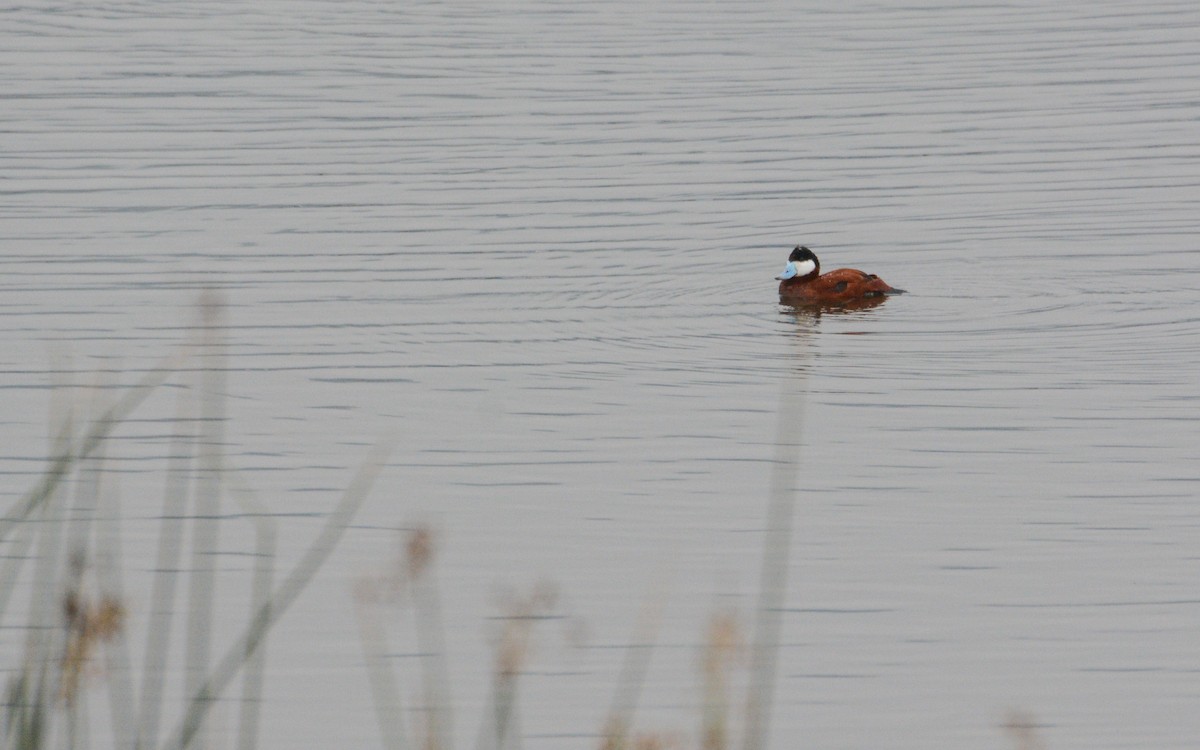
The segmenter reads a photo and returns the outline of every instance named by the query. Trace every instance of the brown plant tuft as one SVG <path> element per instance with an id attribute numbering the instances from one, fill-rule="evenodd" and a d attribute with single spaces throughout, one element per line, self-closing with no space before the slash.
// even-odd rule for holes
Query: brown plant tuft
<path id="1" fill-rule="evenodd" d="M 122 604 L 112 596 L 107 596 L 94 603 L 86 602 L 79 593 L 72 591 L 64 596 L 63 607 L 65 623 L 68 633 L 62 660 L 62 677 L 61 698 L 70 705 L 77 697 L 82 678 L 97 645 L 101 642 L 110 642 L 121 632 L 125 618 L 125 610 Z"/>
<path id="2" fill-rule="evenodd" d="M 412 581 L 420 578 L 432 561 L 434 549 L 434 543 L 433 532 L 427 527 L 420 527 L 411 532 L 406 547 L 406 555 L 408 576 Z"/>
<path id="3" fill-rule="evenodd" d="M 1045 745 L 1037 731 L 1037 720 L 1030 714 L 1022 711 L 1012 710 L 1008 714 L 1002 727 L 1007 735 L 1014 741 L 1017 750 L 1045 750 Z"/>

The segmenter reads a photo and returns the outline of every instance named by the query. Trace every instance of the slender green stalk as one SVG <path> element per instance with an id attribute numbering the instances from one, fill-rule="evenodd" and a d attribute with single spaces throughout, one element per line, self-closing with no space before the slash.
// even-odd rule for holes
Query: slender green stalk
<path id="1" fill-rule="evenodd" d="M 517 688 L 517 675 L 513 673 L 499 673 L 495 675 L 494 686 L 494 705 L 495 747 L 499 750 L 505 750 L 511 747 L 518 748 L 519 746 L 514 738 L 520 735 L 519 731 L 516 727 L 518 716 L 516 708 L 518 695 Z"/>
<path id="2" fill-rule="evenodd" d="M 27 719 L 32 723 L 25 726 L 23 736 L 49 744 L 52 738 L 52 706 L 62 691 L 62 671 L 58 668 L 67 640 L 67 630 L 61 625 L 62 601 L 66 586 L 63 581 L 62 553 L 64 530 L 63 524 L 53 522 L 60 502 L 57 481 L 49 485 L 46 496 L 30 509 L 40 522 L 37 549 L 34 559 L 29 620 L 31 626 L 28 631 L 25 648 L 24 675 L 37 675 L 28 683 L 23 699 L 27 701 Z M 55 441 L 55 453 L 66 454 L 72 442 L 73 421 L 68 415 Z"/>
<path id="3" fill-rule="evenodd" d="M 131 660 L 127 641 L 119 628 L 104 644 L 107 684 L 115 748 L 131 748 L 136 736 L 134 688 L 130 668 Z M 96 573 L 101 601 L 124 602 L 123 587 L 120 571 L 121 556 L 120 513 L 115 489 L 96 482 L 98 518 L 96 524 Z M 97 455 L 95 468 L 98 475 L 101 471 L 102 453 Z"/>
<path id="4" fill-rule="evenodd" d="M 188 748 L 196 738 L 197 732 L 213 701 L 217 699 L 246 664 L 246 660 L 261 644 L 267 632 L 294 602 L 326 560 L 364 500 L 372 484 L 382 469 L 388 450 L 377 448 L 357 473 L 323 527 L 321 532 L 302 558 L 267 600 L 260 606 L 243 634 L 219 662 L 189 701 L 184 719 L 164 747 L 169 748 Z"/>
<path id="5" fill-rule="evenodd" d="M 628 746 L 628 737 L 633 721 L 633 716 L 640 698 L 650 660 L 656 641 L 662 613 L 667 598 L 663 591 L 654 591 L 646 597 L 640 609 L 639 616 L 629 644 L 624 651 L 624 658 L 604 729 L 603 750 L 618 750 Z"/>
<path id="6" fill-rule="evenodd" d="M 34 510 L 47 500 L 70 471 L 75 461 L 85 458 L 98 448 L 116 426 L 151 394 L 156 387 L 165 381 L 172 371 L 177 358 L 172 357 L 150 372 L 131 388 L 91 426 L 90 430 L 77 441 L 60 441 L 53 452 L 50 463 L 40 482 L 0 519 L 0 543 L 4 542 L 9 533 L 20 523 L 27 519 Z"/>
<path id="7" fill-rule="evenodd" d="M 21 527 L 10 542 L 5 548 L 5 558 L 0 566 L 0 623 L 2 623 L 9 602 L 14 591 L 17 577 L 28 558 L 35 538 L 30 525 L 26 524 Z"/>
<path id="8" fill-rule="evenodd" d="M 367 672 L 378 725 L 385 750 L 406 750 L 409 745 L 403 719 L 403 705 L 398 678 L 386 660 L 387 641 L 381 621 L 378 590 L 366 588 L 374 585 L 375 581 L 362 581 L 356 597 L 357 616 Z"/>
<path id="9" fill-rule="evenodd" d="M 170 444 L 162 510 L 159 526 L 159 542 L 151 591 L 149 620 L 139 707 L 138 732 L 134 747 L 139 750 L 156 746 L 162 711 L 162 698 L 172 620 L 178 588 L 178 567 L 181 554 L 184 525 L 183 521 L 190 485 L 190 459 L 194 436 L 188 432 L 192 423 L 189 395 L 185 391 L 177 398 L 175 425 L 176 433 Z"/>
<path id="10" fill-rule="evenodd" d="M 555 594 L 549 585 L 540 584 L 527 597 L 514 599 L 509 605 L 509 614 L 504 618 L 502 631 L 497 647 L 495 671 L 493 677 L 492 718 L 492 733 L 488 734 L 486 723 L 479 738 L 479 750 L 491 747 L 501 750 L 518 746 L 519 730 L 517 726 L 519 714 L 516 708 L 518 696 L 518 678 L 528 657 L 533 627 L 537 621 L 544 619 L 555 599 Z"/>
<path id="11" fill-rule="evenodd" d="M 746 750 L 761 750 L 769 744 L 769 727 L 777 673 L 782 608 L 787 582 L 787 573 L 793 521 L 795 485 L 803 417 L 803 394 L 799 386 L 790 382 L 784 382 L 776 441 L 776 451 L 771 480 L 771 494 L 768 506 L 755 631 L 751 648 L 750 677 L 748 688 L 745 745 Z"/>
<path id="12" fill-rule="evenodd" d="M 205 360 L 201 377 L 200 438 L 197 444 L 197 482 L 194 500 L 194 516 L 191 520 L 192 539 L 188 583 L 188 613 L 186 639 L 185 688 L 187 695 L 200 695 L 210 668 L 216 595 L 216 562 L 220 524 L 222 485 L 225 392 L 226 384 L 223 332 L 224 320 L 222 299 L 214 292 L 204 293 L 200 304 L 202 335 L 200 351 Z M 206 744 L 202 735 L 198 744 L 202 747 Z M 205 728 L 201 724 L 196 731 L 202 734 Z"/>
<path id="13" fill-rule="evenodd" d="M 269 599 L 273 582 L 276 541 L 275 525 L 250 494 L 242 492 L 234 496 L 251 511 L 256 533 L 254 574 L 252 583 L 251 602 L 252 608 L 259 607 Z M 262 645 L 246 654 L 246 671 L 243 684 L 238 746 L 240 750 L 253 750 L 257 743 L 259 731 L 266 651 L 265 636 Z"/>
<path id="14" fill-rule="evenodd" d="M 423 656 L 424 667 L 422 671 L 427 726 L 424 746 L 425 750 L 448 750 L 453 747 L 447 671 L 440 601 L 436 582 L 433 578 L 430 562 L 432 555 L 432 534 L 427 528 L 415 530 L 408 544 L 408 568 L 413 600 L 417 642 Z"/>

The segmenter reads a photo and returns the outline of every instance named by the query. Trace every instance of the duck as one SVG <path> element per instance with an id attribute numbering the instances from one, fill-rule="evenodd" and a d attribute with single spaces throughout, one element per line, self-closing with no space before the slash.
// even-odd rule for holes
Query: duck
<path id="1" fill-rule="evenodd" d="M 812 250 L 802 245 L 794 247 L 784 271 L 778 276 L 780 301 L 789 304 L 828 306 L 844 306 L 868 300 L 881 300 L 886 296 L 904 293 L 904 290 L 892 287 L 876 275 L 853 269 L 837 269 L 824 274 L 820 274 L 820 261 Z"/>

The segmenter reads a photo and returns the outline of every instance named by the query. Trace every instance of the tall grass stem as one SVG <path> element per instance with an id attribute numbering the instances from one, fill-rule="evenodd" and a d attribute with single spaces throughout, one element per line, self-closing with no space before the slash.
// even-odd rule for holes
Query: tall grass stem
<path id="1" fill-rule="evenodd" d="M 246 664 L 247 657 L 255 652 L 270 628 L 294 602 L 326 560 L 362 503 L 383 466 L 390 449 L 378 446 L 357 473 L 323 526 L 321 531 L 300 560 L 272 593 L 269 599 L 261 604 L 243 634 L 226 653 L 196 692 L 191 695 L 184 718 L 164 748 L 190 748 L 213 700 L 218 698 Z"/>
<path id="2" fill-rule="evenodd" d="M 803 424 L 803 380 L 805 372 L 798 373 L 799 382 L 785 381 L 782 386 L 769 500 L 768 505 L 755 628 L 751 648 L 744 747 L 748 750 L 762 750 L 769 745 L 769 730 L 777 672 L 782 610 L 786 587 L 795 500 L 795 487 Z"/>

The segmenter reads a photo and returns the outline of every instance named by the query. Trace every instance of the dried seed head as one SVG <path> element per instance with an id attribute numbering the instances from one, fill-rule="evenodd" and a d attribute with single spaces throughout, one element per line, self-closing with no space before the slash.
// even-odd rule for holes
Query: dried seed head
<path id="1" fill-rule="evenodd" d="M 409 577 L 414 580 L 420 578 L 432 560 L 433 554 L 433 532 L 427 527 L 419 527 L 410 534 L 406 547 L 406 558 Z"/>

